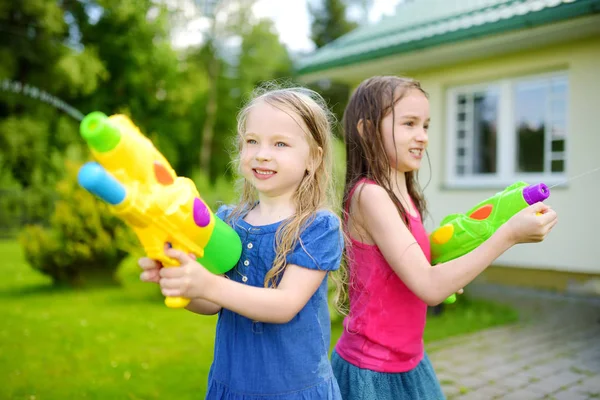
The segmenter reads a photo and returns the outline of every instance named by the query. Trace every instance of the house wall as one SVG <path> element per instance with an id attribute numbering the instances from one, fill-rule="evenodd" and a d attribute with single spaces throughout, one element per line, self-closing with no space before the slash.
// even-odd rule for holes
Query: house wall
<path id="1" fill-rule="evenodd" d="M 480 201 L 494 194 L 503 188 L 471 189 L 452 189 L 444 186 L 446 159 L 446 91 L 451 86 L 477 83 L 505 78 L 562 70 L 567 70 L 569 75 L 567 173 L 569 177 L 600 167 L 600 55 L 600 37 L 592 38 L 556 46 L 516 53 L 488 59 L 423 71 L 403 71 L 402 73 L 419 79 L 430 96 L 431 118 L 429 154 L 433 168 L 430 172 L 425 161 L 420 177 L 424 184 L 432 177 L 425 191 L 431 216 L 426 222 L 430 229 L 434 228 L 446 214 L 466 211 Z M 600 171 L 573 181 L 564 186 L 551 189 L 551 196 L 547 202 L 556 210 L 559 216 L 559 223 L 543 243 L 515 246 L 499 258 L 495 264 L 499 266 L 600 274 Z"/>

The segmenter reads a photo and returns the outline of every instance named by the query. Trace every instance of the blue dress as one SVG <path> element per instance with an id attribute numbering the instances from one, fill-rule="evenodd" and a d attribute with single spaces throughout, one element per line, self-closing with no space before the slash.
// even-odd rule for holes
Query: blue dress
<path id="1" fill-rule="evenodd" d="M 327 277 L 305 306 L 292 320 L 284 324 L 265 323 L 251 320 L 227 309 L 222 309 L 218 316 L 213 362 L 211 366 L 206 399 L 215 400 L 313 400 L 341 399 L 340 391 L 334 376 L 328 356 L 330 344 L 330 319 L 327 298 Z M 337 217 L 328 211 L 319 211 L 313 221 L 301 235 L 302 247 L 299 243 L 287 257 L 287 262 L 307 268 L 332 271 L 339 268 L 343 247 L 343 238 Z M 265 275 L 271 269 L 275 256 L 275 235 L 280 223 L 254 227 L 240 218 L 231 224 L 240 236 L 243 246 L 242 256 L 236 267 L 227 273 L 228 278 L 241 283 L 262 288 Z M 225 221 L 232 208 L 223 206 L 215 214 Z"/>

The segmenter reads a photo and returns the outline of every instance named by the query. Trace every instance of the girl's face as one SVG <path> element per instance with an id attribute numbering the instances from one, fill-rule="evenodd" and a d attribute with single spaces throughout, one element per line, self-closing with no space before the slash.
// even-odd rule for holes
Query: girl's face
<path id="1" fill-rule="evenodd" d="M 241 167 L 243 176 L 255 187 L 260 194 L 272 197 L 293 194 L 299 186 L 307 171 L 310 159 L 310 146 L 307 140 L 308 129 L 293 112 L 285 112 L 263 101 L 255 105 L 250 111 L 246 120 L 241 157 Z"/>
<path id="2" fill-rule="evenodd" d="M 382 119 L 380 127 L 385 150 L 393 168 L 400 172 L 407 172 L 419 169 L 428 144 L 429 110 L 429 102 L 425 95 L 419 90 L 411 88 L 394 107 L 394 113 L 390 112 Z"/>

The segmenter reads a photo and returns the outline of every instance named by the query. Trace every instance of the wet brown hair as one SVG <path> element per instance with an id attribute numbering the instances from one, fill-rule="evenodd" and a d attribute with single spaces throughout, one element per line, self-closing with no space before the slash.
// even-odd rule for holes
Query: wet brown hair
<path id="1" fill-rule="evenodd" d="M 355 90 L 351 96 L 344 112 L 343 123 L 346 152 L 346 177 L 341 206 L 345 223 L 348 213 L 346 206 L 349 202 L 351 189 L 362 179 L 366 178 L 374 181 L 388 193 L 405 224 L 409 224 L 408 213 L 394 192 L 391 180 L 392 165 L 385 150 L 382 132 L 380 128 L 382 120 L 390 113 L 395 121 L 394 106 L 410 91 L 417 90 L 427 96 L 418 81 L 412 79 L 394 76 L 376 76 L 364 80 Z M 348 268 L 350 261 L 346 246 L 343 259 L 344 268 L 340 268 L 336 281 L 335 306 L 339 313 L 348 315 L 348 290 L 350 285 L 360 291 L 352 273 Z M 405 172 L 407 190 L 423 220 L 426 213 L 426 204 L 415 171 Z M 348 232 L 344 229 L 347 246 L 350 244 Z M 392 123 L 392 135 L 395 140 L 393 128 L 396 124 Z M 361 121 L 362 134 L 358 127 Z"/>
<path id="2" fill-rule="evenodd" d="M 412 79 L 394 76 L 376 76 L 365 80 L 354 91 L 345 110 L 343 118 L 347 162 L 346 175 L 342 206 L 346 205 L 351 190 L 360 179 L 367 178 L 373 180 L 386 191 L 394 203 L 403 221 L 408 224 L 408 217 L 407 212 L 393 191 L 390 179 L 392 169 L 391 162 L 385 150 L 381 129 L 381 122 L 390 112 L 395 120 L 394 105 L 412 90 L 417 90 L 428 96 L 418 81 Z M 426 210 L 426 204 L 415 171 L 405 172 L 408 192 L 423 220 Z M 358 129 L 359 121 L 363 121 L 361 134 Z"/>

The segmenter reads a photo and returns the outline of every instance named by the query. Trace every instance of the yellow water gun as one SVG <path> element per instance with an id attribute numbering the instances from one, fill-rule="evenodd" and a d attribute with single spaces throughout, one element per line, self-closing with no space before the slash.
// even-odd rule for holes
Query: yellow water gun
<path id="1" fill-rule="evenodd" d="M 78 182 L 86 190 L 108 203 L 111 210 L 134 230 L 148 257 L 162 262 L 165 267 L 179 266 L 179 262 L 164 255 L 165 244 L 188 253 L 195 254 L 205 268 L 216 274 L 223 274 L 235 266 L 241 255 L 241 239 L 231 227 L 215 216 L 200 196 L 193 182 L 188 178 L 178 176 L 165 158 L 125 115 L 107 116 L 100 112 L 92 112 L 83 119 L 80 126 L 80 132 L 97 162 L 89 162 L 82 166 L 78 174 Z M 165 304 L 171 308 L 181 308 L 187 306 L 190 300 L 182 297 L 166 297 Z"/>

